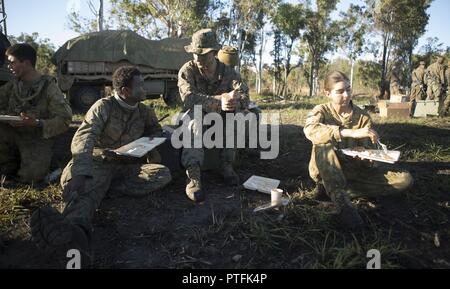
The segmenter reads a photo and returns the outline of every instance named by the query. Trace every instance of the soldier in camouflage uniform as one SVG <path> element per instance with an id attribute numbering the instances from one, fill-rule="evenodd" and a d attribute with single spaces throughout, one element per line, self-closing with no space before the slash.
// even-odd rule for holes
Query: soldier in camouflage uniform
<path id="1" fill-rule="evenodd" d="M 234 112 L 246 110 L 249 102 L 248 89 L 232 66 L 228 66 L 219 61 L 216 57 L 217 52 L 220 48 L 216 40 L 215 32 L 210 29 L 203 29 L 193 34 L 191 44 L 184 49 L 189 53 L 193 53 L 195 59 L 188 62 L 180 69 L 178 77 L 178 85 L 184 108 L 191 118 L 189 129 L 193 139 L 202 123 L 193 117 L 194 105 L 201 105 L 203 114 L 213 112 L 220 113 L 223 117 L 226 112 Z M 190 148 L 183 148 L 182 157 L 182 165 L 186 168 L 187 178 L 186 194 L 192 201 L 201 202 L 206 198 L 202 190 L 201 179 L 201 168 L 204 162 L 205 148 Z M 220 149 L 221 171 L 226 183 L 233 185 L 238 185 L 239 178 L 233 168 L 233 163 L 237 149 L 231 148 Z M 208 128 L 204 126 L 203 131 Z"/>
<path id="2" fill-rule="evenodd" d="M 139 159 L 130 157 L 120 157 L 109 151 L 136 140 L 144 136 L 153 137 L 160 135 L 162 131 L 153 109 L 141 103 L 145 98 L 144 81 L 138 69 L 130 66 L 125 66 L 116 70 L 113 76 L 114 95 L 98 100 L 88 111 L 83 122 L 77 131 L 73 139 L 71 148 L 73 157 L 64 170 L 61 179 L 61 184 L 63 188 L 63 196 L 66 206 L 61 216 L 56 210 L 48 207 L 37 210 L 31 218 L 31 223 L 33 239 L 39 247 L 45 248 L 69 243 L 75 241 L 84 245 L 91 230 L 91 221 L 97 208 L 108 191 L 136 197 L 144 196 L 163 187 L 171 181 L 171 175 L 169 169 L 162 165 L 155 163 L 160 161 L 159 155 L 154 149 L 145 157 Z"/>
<path id="3" fill-rule="evenodd" d="M 428 67 L 426 71 L 427 87 L 427 100 L 437 100 L 439 103 L 439 113 L 441 116 L 443 104 L 443 91 L 445 83 L 445 67 L 443 64 L 444 59 L 442 56 L 438 56 L 436 62 L 432 64 Z"/>
<path id="4" fill-rule="evenodd" d="M 41 74 L 35 70 L 36 58 L 36 50 L 28 44 L 15 44 L 7 49 L 6 53 L 9 63 L 9 68 L 16 78 L 0 88 L 0 114 L 22 116 L 22 121 L 16 121 L 8 123 L 0 123 L 0 174 L 12 175 L 17 172 L 20 182 L 29 183 L 43 181 L 49 170 L 52 157 L 52 148 L 55 136 L 65 132 L 69 127 L 72 117 L 72 111 L 64 96 L 58 87 L 53 77 Z"/>
<path id="5" fill-rule="evenodd" d="M 427 96 L 426 93 L 426 88 L 425 67 L 425 63 L 424 61 L 420 61 L 420 63 L 418 67 L 412 72 L 412 80 L 410 96 L 410 101 L 412 109 L 412 111 L 414 111 L 414 107 L 416 102 L 420 100 L 425 100 Z"/>
<path id="6" fill-rule="evenodd" d="M 399 72 L 397 68 L 397 67 L 394 66 L 391 71 L 389 80 L 390 84 L 390 95 L 398 95 L 402 93 L 400 87 Z"/>
<path id="7" fill-rule="evenodd" d="M 372 148 L 378 137 L 377 133 L 372 129 L 372 122 L 367 112 L 352 104 L 350 87 L 348 78 L 343 73 L 335 71 L 328 75 L 325 81 L 325 92 L 330 99 L 329 103 L 316 106 L 307 116 L 304 132 L 306 136 L 313 144 L 311 159 L 309 165 L 310 176 L 317 184 L 316 190 L 317 198 L 326 193 L 336 205 L 339 221 L 345 226 L 352 228 L 361 226 L 363 222 L 357 211 L 352 205 L 349 198 L 362 196 L 371 197 L 399 193 L 412 185 L 412 178 L 408 171 L 395 171 L 376 166 L 370 162 L 357 159 L 353 159 L 343 155 L 338 149 L 359 147 Z"/>
<path id="8" fill-rule="evenodd" d="M 447 68 L 445 72 L 446 84 L 447 88 L 446 89 L 446 94 L 445 98 L 443 102 L 443 107 L 442 114 L 448 116 L 450 113 L 450 61 L 449 59 Z"/>

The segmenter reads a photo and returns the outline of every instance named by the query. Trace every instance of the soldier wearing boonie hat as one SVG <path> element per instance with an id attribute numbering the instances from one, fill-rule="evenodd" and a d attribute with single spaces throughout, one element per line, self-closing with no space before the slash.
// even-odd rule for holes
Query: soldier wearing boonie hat
<path id="1" fill-rule="evenodd" d="M 201 105 L 202 114 L 214 112 L 224 117 L 226 113 L 233 113 L 244 111 L 248 108 L 249 99 L 248 88 L 241 80 L 240 74 L 234 70 L 233 66 L 226 65 L 231 63 L 226 58 L 224 62 L 217 58 L 217 53 L 221 47 L 217 41 L 215 32 L 211 29 L 201 29 L 193 34 L 190 45 L 184 47 L 187 53 L 193 53 L 193 59 L 182 66 L 178 75 L 178 85 L 184 109 L 190 118 L 189 131 L 192 141 L 198 131 L 206 131 L 207 129 L 199 120 L 195 118 L 194 109 Z M 211 160 L 205 157 L 205 151 L 203 147 L 198 148 L 191 144 L 191 146 L 184 146 L 181 159 L 182 164 L 186 169 L 187 180 L 186 191 L 188 198 L 195 202 L 201 202 L 205 200 L 205 193 L 202 188 L 201 175 L 202 169 L 217 168 L 221 173 L 225 182 L 230 185 L 237 185 L 241 182 L 233 167 L 236 152 L 236 148 L 215 148 L 220 156 L 220 164 L 214 163 L 211 168 L 207 163 Z"/>

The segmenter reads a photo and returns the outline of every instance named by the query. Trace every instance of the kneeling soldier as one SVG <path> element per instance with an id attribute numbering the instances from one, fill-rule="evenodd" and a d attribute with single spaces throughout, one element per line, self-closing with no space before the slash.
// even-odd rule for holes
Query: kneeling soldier
<path id="1" fill-rule="evenodd" d="M 139 69 L 129 66 L 125 66 L 116 70 L 113 76 L 114 95 L 97 101 L 87 113 L 83 122 L 74 136 L 71 147 L 72 153 L 72 159 L 64 170 L 61 179 L 61 184 L 63 188 L 63 197 L 67 205 L 61 215 L 55 209 L 48 207 L 41 208 L 34 212 L 31 221 L 33 241 L 40 247 L 46 248 L 69 244 L 75 242 L 78 247 L 87 246 L 91 227 L 91 221 L 97 208 L 108 191 L 112 191 L 131 196 L 144 196 L 167 185 L 171 180 L 170 170 L 161 164 L 150 163 L 154 159 L 159 159 L 159 155 L 154 149 L 149 153 L 146 160 L 121 158 L 108 154 L 106 149 L 115 149 L 145 136 L 152 137 L 159 135 L 162 131 L 155 114 L 154 110 L 139 102 L 145 99 L 144 82 Z"/>

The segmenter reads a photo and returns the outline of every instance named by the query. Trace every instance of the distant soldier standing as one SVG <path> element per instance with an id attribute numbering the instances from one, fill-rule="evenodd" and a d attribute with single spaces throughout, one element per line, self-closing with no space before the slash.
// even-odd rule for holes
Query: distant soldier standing
<path id="1" fill-rule="evenodd" d="M 223 119 L 226 112 L 234 112 L 246 109 L 249 101 L 248 88 L 241 80 L 239 73 L 234 70 L 233 66 L 225 65 L 216 58 L 217 53 L 220 48 L 214 31 L 210 29 L 202 29 L 193 34 L 191 44 L 184 49 L 189 53 L 193 53 L 194 59 L 186 63 L 180 70 L 178 76 L 178 86 L 185 110 L 189 114 L 191 121 L 189 132 L 193 139 L 203 124 L 194 118 L 194 105 L 201 106 L 202 114 L 214 112 L 222 115 Z M 205 153 L 204 148 L 196 148 L 192 147 L 183 147 L 182 156 L 182 164 L 186 169 L 187 179 L 186 193 L 189 199 L 199 203 L 206 198 L 202 189 L 201 178 L 201 169 L 203 165 Z M 236 153 L 236 148 L 221 148 L 220 153 L 220 171 L 226 183 L 230 185 L 235 185 L 239 184 L 239 178 L 233 167 Z"/>
<path id="2" fill-rule="evenodd" d="M 394 66 L 392 69 L 390 77 L 390 95 L 397 95 L 401 94 L 400 83 L 399 76 L 399 72 L 397 68 L 397 67 Z"/>
<path id="3" fill-rule="evenodd" d="M 40 74 L 35 68 L 37 57 L 36 50 L 28 44 L 15 44 L 7 49 L 6 54 L 9 62 L 8 66 L 15 78 L 0 88 L 0 114 L 4 114 L 22 117 L 22 121 L 16 121 L 8 123 L 0 123 L 0 174 L 11 175 L 18 174 L 20 182 L 29 183 L 42 181 L 49 172 L 52 155 L 52 148 L 54 141 L 54 137 L 63 133 L 68 129 L 72 118 L 72 111 L 64 96 L 53 77 Z"/>
<path id="4" fill-rule="evenodd" d="M 443 114 L 448 116 L 450 113 L 450 59 L 448 62 L 448 66 L 445 73 L 446 79 L 446 86 L 447 84 L 446 95 L 443 104 Z"/>
<path id="5" fill-rule="evenodd" d="M 443 90 L 445 82 L 445 67 L 443 64 L 444 59 L 443 56 L 438 56 L 436 62 L 432 64 L 428 67 L 426 71 L 427 87 L 427 100 L 435 100 L 439 101 L 439 114 L 441 114 L 443 103 L 442 105 Z"/>
<path id="6" fill-rule="evenodd" d="M 425 100 L 427 96 L 426 91 L 426 81 L 425 74 L 426 72 L 425 67 L 425 63 L 424 61 L 420 61 L 420 63 L 418 67 L 412 72 L 412 80 L 411 89 L 410 100 L 411 102 L 415 102 L 419 100 Z"/>

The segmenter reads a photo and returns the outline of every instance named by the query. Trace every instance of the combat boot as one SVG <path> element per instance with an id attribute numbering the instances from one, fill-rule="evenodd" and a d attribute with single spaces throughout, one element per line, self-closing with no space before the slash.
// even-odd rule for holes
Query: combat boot
<path id="1" fill-rule="evenodd" d="M 238 185 L 240 181 L 239 177 L 235 171 L 232 165 L 233 164 L 226 162 L 228 163 L 224 163 L 221 167 L 221 173 L 224 179 L 224 181 L 227 185 L 236 186 Z"/>
<path id="2" fill-rule="evenodd" d="M 322 201 L 330 201 L 330 197 L 327 194 L 324 186 L 321 182 L 317 182 L 319 183 L 316 183 L 316 186 L 313 191 L 313 197 L 315 200 Z"/>
<path id="3" fill-rule="evenodd" d="M 92 254 L 90 247 L 90 239 L 89 232 L 80 226 L 70 223 L 65 217 L 52 207 L 47 206 L 37 209 L 32 215 L 30 221 L 32 240 L 35 245 L 40 249 L 57 257 L 58 261 L 65 263 L 67 260 L 67 254 L 69 249 L 77 249 L 80 253 L 82 268 L 90 267 L 93 261 Z"/>
<path id="4" fill-rule="evenodd" d="M 351 202 L 348 196 L 345 192 L 341 191 L 333 194 L 331 194 L 331 198 L 337 209 L 337 220 L 344 228 L 349 229 L 357 229 L 361 228 L 364 224 L 363 220 L 356 209 Z"/>
<path id="5" fill-rule="evenodd" d="M 187 179 L 188 182 L 186 186 L 186 194 L 189 198 L 190 199 L 195 202 L 201 202 L 205 200 L 205 196 L 202 189 L 201 180 L 201 173 L 200 166 L 191 166 L 187 168 L 186 173 L 188 178 Z"/>

